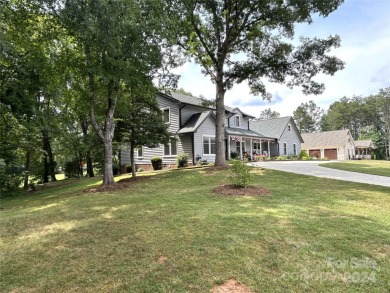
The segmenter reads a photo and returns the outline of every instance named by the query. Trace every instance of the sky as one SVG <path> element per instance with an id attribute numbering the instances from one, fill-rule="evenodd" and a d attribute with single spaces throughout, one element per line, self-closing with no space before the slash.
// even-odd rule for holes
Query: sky
<path id="1" fill-rule="evenodd" d="M 302 103 L 312 100 L 326 111 L 329 105 L 343 97 L 364 96 L 378 93 L 381 88 L 390 87 L 390 0 L 346 0 L 338 9 L 325 18 L 315 16 L 311 25 L 297 25 L 295 31 L 295 36 L 316 37 L 324 38 L 336 34 L 341 37 L 341 47 L 331 50 L 331 55 L 335 55 L 345 62 L 345 68 L 341 71 L 336 72 L 333 76 L 323 75 L 318 75 L 314 80 L 325 84 L 326 90 L 320 95 L 304 95 L 300 87 L 291 89 L 284 85 L 271 83 L 263 79 L 268 92 L 272 94 L 271 102 L 265 101 L 259 96 L 252 95 L 248 86 L 245 82 L 235 86 L 225 94 L 225 104 L 234 107 L 238 107 L 243 111 L 256 117 L 260 115 L 261 111 L 268 108 L 278 112 L 283 116 L 292 116 L 295 109 Z M 210 78 L 201 74 L 201 67 L 197 64 L 188 62 L 174 72 L 181 75 L 177 88 L 182 88 L 196 96 L 202 95 L 208 99 L 215 99 L 215 86 L 211 83 Z"/>

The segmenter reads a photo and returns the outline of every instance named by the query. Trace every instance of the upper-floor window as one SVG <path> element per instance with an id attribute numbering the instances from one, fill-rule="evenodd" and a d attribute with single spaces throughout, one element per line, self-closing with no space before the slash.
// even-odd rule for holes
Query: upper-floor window
<path id="1" fill-rule="evenodd" d="M 165 108 L 161 109 L 162 113 L 163 121 L 164 123 L 169 124 L 170 122 L 170 108 Z"/>
<path id="2" fill-rule="evenodd" d="M 291 132 L 291 126 L 292 125 L 288 124 L 288 131 Z"/>
<path id="3" fill-rule="evenodd" d="M 284 143 L 284 155 L 287 155 L 287 143 Z"/>
<path id="4" fill-rule="evenodd" d="M 234 126 L 236 127 L 240 127 L 240 117 L 238 116 L 234 116 Z"/>
<path id="5" fill-rule="evenodd" d="M 138 158 L 142 158 L 143 156 L 143 152 L 142 147 L 139 147 L 137 150 L 137 156 Z"/>
<path id="6" fill-rule="evenodd" d="M 169 143 L 164 145 L 164 156 L 172 156 L 177 155 L 177 143 L 176 138 L 172 138 Z"/>
<path id="7" fill-rule="evenodd" d="M 216 154 L 216 144 L 215 137 L 213 136 L 203 136 L 203 154 L 206 155 Z"/>

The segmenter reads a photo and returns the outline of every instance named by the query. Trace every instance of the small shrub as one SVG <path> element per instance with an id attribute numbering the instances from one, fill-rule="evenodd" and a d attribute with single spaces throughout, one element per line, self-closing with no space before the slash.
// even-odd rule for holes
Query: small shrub
<path id="1" fill-rule="evenodd" d="M 236 152 L 231 152 L 230 156 L 231 160 L 237 160 L 239 156 L 240 155 Z"/>
<path id="2" fill-rule="evenodd" d="M 119 173 L 119 164 L 117 163 L 113 163 L 112 165 L 113 175 L 118 175 Z"/>
<path id="3" fill-rule="evenodd" d="M 239 187 L 247 187 L 251 179 L 251 175 L 250 173 L 251 167 L 245 164 L 244 162 L 236 160 L 231 160 L 233 176 L 234 186 Z"/>
<path id="4" fill-rule="evenodd" d="M 188 163 L 189 155 L 185 153 L 182 153 L 177 156 L 177 164 L 176 164 L 178 168 L 185 167 L 189 164 Z"/>
<path id="5" fill-rule="evenodd" d="M 275 160 L 282 161 L 286 160 L 289 158 L 286 156 L 279 156 L 275 158 L 277 159 Z"/>
<path id="6" fill-rule="evenodd" d="M 202 165 L 200 166 L 204 165 L 207 165 L 208 163 L 209 162 L 205 159 L 200 159 L 197 164 L 198 165 Z"/>
<path id="7" fill-rule="evenodd" d="M 162 167 L 162 158 L 160 157 L 153 157 L 152 159 L 151 157 L 151 163 L 154 171 L 155 170 L 160 170 Z"/>
<path id="8" fill-rule="evenodd" d="M 301 150 L 298 156 L 299 161 L 300 160 L 304 160 L 310 158 L 306 151 L 305 150 Z"/>
<path id="9" fill-rule="evenodd" d="M 131 164 L 127 164 L 126 167 L 126 171 L 127 173 L 131 173 L 132 172 L 132 168 Z"/>
<path id="10" fill-rule="evenodd" d="M 321 160 L 326 161 L 330 160 L 326 157 L 322 157 L 324 158 L 321 158 Z"/>

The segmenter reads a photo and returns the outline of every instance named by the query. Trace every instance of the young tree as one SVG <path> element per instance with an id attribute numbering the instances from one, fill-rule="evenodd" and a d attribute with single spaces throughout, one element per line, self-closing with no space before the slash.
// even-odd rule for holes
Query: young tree
<path id="1" fill-rule="evenodd" d="M 301 45 L 296 48 L 286 40 L 294 38 L 294 25 L 298 23 L 311 23 L 313 13 L 325 17 L 337 8 L 343 1 L 339 0 L 304 1 L 252 0 L 228 0 L 224 1 L 212 0 L 171 0 L 166 2 L 166 11 L 174 22 L 172 27 L 176 30 L 178 43 L 187 54 L 202 66 L 204 74 L 208 75 L 216 87 L 216 156 L 215 165 L 225 165 L 224 134 L 224 95 L 235 84 L 246 80 L 254 93 L 260 93 L 265 100 L 271 98 L 262 82 L 262 78 L 266 78 L 273 82 L 284 83 L 291 87 L 301 85 L 305 94 L 320 94 L 325 86 L 312 80 L 317 73 L 332 74 L 343 68 L 343 62 L 336 57 L 328 55 L 330 49 L 339 46 L 340 40 L 338 36 L 331 36 L 326 39 L 315 39 L 300 38 Z"/>
<path id="2" fill-rule="evenodd" d="M 280 113 L 279 113 L 276 111 L 272 111 L 271 108 L 268 108 L 262 111 L 261 112 L 258 119 L 261 120 L 271 119 L 278 118 L 280 117 Z"/>

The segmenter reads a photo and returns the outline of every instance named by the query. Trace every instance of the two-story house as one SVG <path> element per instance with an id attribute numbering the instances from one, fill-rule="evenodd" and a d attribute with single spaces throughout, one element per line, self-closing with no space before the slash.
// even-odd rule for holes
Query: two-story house
<path id="1" fill-rule="evenodd" d="M 172 92 L 168 93 L 159 92 L 156 97 L 158 103 L 163 114 L 162 118 L 172 136 L 171 142 L 166 145 L 162 145 L 152 148 L 145 146 L 135 150 L 135 164 L 139 167 L 146 169 L 150 169 L 151 165 L 151 158 L 157 156 L 161 157 L 165 166 L 172 166 L 176 164 L 176 158 L 179 153 L 186 153 L 190 156 L 189 164 L 196 164 L 199 159 L 204 159 L 211 163 L 215 161 L 216 146 L 215 135 L 216 127 L 215 108 L 204 106 L 202 100 L 197 98 Z M 260 127 L 261 121 L 255 121 L 254 117 L 241 111 L 239 108 L 233 108 L 225 106 L 225 146 L 227 160 L 234 152 L 240 159 L 246 155 L 261 154 L 268 156 L 276 156 L 281 154 L 279 143 L 283 133 L 279 133 L 279 129 L 271 135 L 262 132 Z M 284 128 L 289 132 L 295 134 L 296 138 L 293 143 L 288 142 L 290 149 L 295 145 L 294 149 L 288 150 L 288 155 L 297 154 L 300 150 L 300 143 L 303 141 L 292 119 L 288 120 L 283 120 L 280 125 L 285 123 Z M 120 163 L 122 167 L 130 163 L 130 157 L 128 149 L 124 146 L 120 153 Z"/>

